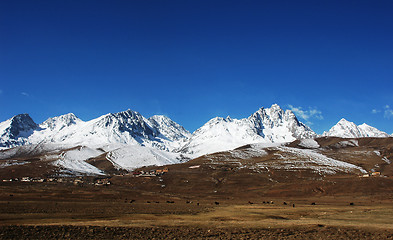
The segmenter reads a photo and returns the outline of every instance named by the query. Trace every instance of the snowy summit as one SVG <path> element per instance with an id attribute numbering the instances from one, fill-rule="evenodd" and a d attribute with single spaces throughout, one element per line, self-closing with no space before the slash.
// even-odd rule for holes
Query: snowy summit
<path id="1" fill-rule="evenodd" d="M 217 117 L 212 119 L 200 128 L 194 132 L 188 142 L 184 145 L 180 151 L 186 153 L 196 156 L 214 152 L 230 150 L 247 144 L 256 143 L 278 143 L 289 142 L 297 139 L 312 138 L 318 135 L 308 127 L 299 121 L 291 110 L 282 110 L 277 104 L 273 104 L 270 108 L 261 108 L 249 117 L 242 119 L 223 118 Z"/>
<path id="2" fill-rule="evenodd" d="M 346 119 L 342 118 L 339 122 L 328 131 L 323 133 L 323 136 L 331 136 L 347 138 L 352 138 L 373 137 L 389 137 L 389 134 L 388 134 L 368 125 L 364 123 L 364 124 L 359 125 L 359 126 L 352 122 L 346 120 Z"/>

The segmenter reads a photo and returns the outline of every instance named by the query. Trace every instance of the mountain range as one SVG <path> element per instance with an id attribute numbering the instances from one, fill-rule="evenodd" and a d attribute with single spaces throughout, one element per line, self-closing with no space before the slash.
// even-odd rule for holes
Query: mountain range
<path id="1" fill-rule="evenodd" d="M 28 114 L 24 114 L 18 115 L 4 122 L 0 123 L 0 132 L 1 136 L 0 143 L 0 147 L 7 148 L 19 146 L 27 144 L 36 144 L 59 143 L 67 145 L 79 145 L 96 146 L 110 143 L 148 146 L 167 151 L 171 151 L 181 143 L 178 142 L 189 137 L 190 133 L 181 126 L 164 116 L 154 116 L 148 119 L 137 112 L 128 110 L 118 113 L 108 114 L 86 122 L 81 120 L 71 113 L 49 119 L 39 125 L 35 123 Z"/>
<path id="2" fill-rule="evenodd" d="M 263 144 L 267 146 L 296 140 L 309 139 L 320 137 L 311 128 L 300 122 L 291 110 L 284 110 L 275 103 L 269 108 L 261 108 L 247 118 L 238 119 L 215 117 L 191 134 L 183 127 L 166 116 L 156 115 L 149 118 L 143 117 L 140 113 L 130 110 L 117 113 L 110 113 L 89 121 L 83 121 L 71 113 L 49 119 L 40 124 L 36 124 L 28 114 L 20 114 L 0 123 L 0 149 L 5 149 L 0 154 L 0 159 L 7 159 L 21 152 L 32 155 L 46 153 L 45 157 L 54 158 L 57 166 L 82 172 L 99 174 L 100 171 L 86 162 L 89 159 L 103 158 L 110 162 L 118 169 L 129 169 L 149 165 L 159 165 L 176 163 L 207 154 L 216 152 L 229 151 L 248 144 Z M 381 137 L 389 137 L 388 134 L 365 124 L 357 125 L 342 118 L 336 125 L 321 135 L 328 137 L 332 136 L 346 138 Z"/>
<path id="3" fill-rule="evenodd" d="M 217 117 L 210 120 L 192 134 L 183 127 L 166 116 L 156 115 L 149 118 L 143 117 L 140 113 L 130 110 L 117 113 L 110 113 L 89 121 L 83 121 L 71 113 L 49 119 L 40 124 L 36 124 L 28 114 L 20 114 L 0 123 L 0 148 L 5 149 L 28 144 L 43 144 L 54 143 L 72 146 L 83 145 L 93 147 L 108 144 L 121 144 L 145 146 L 170 152 L 179 152 L 196 156 L 214 152 L 229 150 L 251 143 L 276 143 L 289 142 L 299 139 L 315 138 L 319 136 L 311 128 L 300 122 L 291 110 L 284 111 L 280 106 L 274 104 L 269 108 L 261 108 L 246 119 L 237 119 Z M 357 125 L 342 118 L 338 123 L 328 131 L 323 133 L 322 136 L 333 136 L 347 138 L 374 137 L 390 137 L 388 134 L 366 124 Z"/>

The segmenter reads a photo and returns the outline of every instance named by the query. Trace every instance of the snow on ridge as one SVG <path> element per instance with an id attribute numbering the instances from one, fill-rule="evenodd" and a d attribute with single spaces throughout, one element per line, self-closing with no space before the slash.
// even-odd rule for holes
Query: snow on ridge
<path id="1" fill-rule="evenodd" d="M 99 169 L 85 161 L 89 159 L 101 155 L 103 152 L 99 150 L 87 147 L 80 147 L 74 150 L 64 151 L 58 156 L 58 160 L 53 162 L 52 164 L 59 167 L 69 170 L 75 173 L 89 174 L 96 175 L 105 175 L 105 173 Z"/>
<path id="2" fill-rule="evenodd" d="M 391 162 L 386 156 L 382 156 L 380 152 L 376 150 L 373 152 L 378 156 L 382 158 L 382 161 L 386 162 L 387 164 L 391 164 Z"/>
<path id="3" fill-rule="evenodd" d="M 294 158 L 286 157 L 281 157 L 278 163 L 258 163 L 258 167 L 292 170 L 305 169 L 309 169 L 313 170 L 322 174 L 328 174 L 332 175 L 338 172 L 344 172 L 349 173 L 355 171 L 359 171 L 362 173 L 367 173 L 367 171 L 360 167 L 352 164 L 330 158 L 322 154 L 310 149 L 301 149 L 281 146 L 276 148 L 284 153 L 288 153 L 295 156 Z"/>
<path id="4" fill-rule="evenodd" d="M 7 160 L 7 161 L 0 163 L 0 168 L 5 168 L 10 166 L 21 165 L 27 164 L 31 162 L 27 161 L 23 161 L 13 160 Z"/>
<path id="5" fill-rule="evenodd" d="M 167 152 L 152 148 L 139 146 L 135 145 L 130 145 L 120 148 L 116 149 L 107 153 L 106 157 L 116 168 L 121 169 L 132 170 L 143 166 L 147 166 L 154 165 L 159 166 L 178 163 L 180 162 L 180 156 L 179 154 Z"/>
<path id="6" fill-rule="evenodd" d="M 239 159 L 248 159 L 252 158 L 265 156 L 269 154 L 262 148 L 257 146 L 259 145 L 257 144 L 251 144 L 249 148 L 243 149 L 237 149 L 229 151 L 229 154 L 230 152 L 232 158 Z"/>
<path id="7" fill-rule="evenodd" d="M 381 159 L 388 164 L 391 164 L 391 161 L 385 156 Z"/>

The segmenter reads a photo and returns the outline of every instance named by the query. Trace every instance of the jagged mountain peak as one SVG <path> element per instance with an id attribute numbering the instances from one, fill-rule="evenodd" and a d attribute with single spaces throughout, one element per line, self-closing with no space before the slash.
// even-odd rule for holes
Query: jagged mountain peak
<path id="1" fill-rule="evenodd" d="M 132 123 L 136 124 L 138 123 L 142 124 L 146 119 L 138 112 L 128 109 L 128 110 L 115 113 L 109 113 L 92 120 L 90 121 L 96 122 L 99 124 L 112 124 L 116 122 L 121 123 Z"/>
<path id="2" fill-rule="evenodd" d="M 116 119 L 120 120 L 125 119 L 135 119 L 139 120 L 143 119 L 143 116 L 138 112 L 130 110 L 132 109 L 127 109 L 127 110 L 119 112 L 113 113 L 109 113 L 98 118 L 105 119 Z"/>
<path id="3" fill-rule="evenodd" d="M 76 117 L 76 115 L 72 113 L 68 113 L 63 115 L 51 118 L 48 119 L 41 124 L 40 125 L 41 129 L 42 128 L 56 129 L 59 130 L 65 127 L 69 127 L 70 126 L 78 123 L 83 122 L 83 121 Z"/>
<path id="4" fill-rule="evenodd" d="M 22 133 L 28 131 L 38 128 L 38 126 L 29 115 L 30 114 L 23 113 L 25 114 L 19 114 L 15 116 L 8 120 L 9 127 L 8 125 L 9 132 L 12 136 L 16 137 Z"/>
<path id="5" fill-rule="evenodd" d="M 355 123 L 349 121 L 344 118 L 341 118 L 338 122 L 337 124 L 341 124 L 342 125 L 346 124 L 346 125 L 350 124 L 351 125 Z"/>
<path id="6" fill-rule="evenodd" d="M 121 112 L 114 113 L 110 113 L 102 116 L 96 119 L 89 121 L 96 126 L 92 126 L 96 128 L 111 129 L 115 131 L 122 132 L 128 132 L 132 137 L 136 137 L 136 136 L 140 137 L 151 138 L 159 134 L 147 124 L 147 119 L 145 118 L 138 112 L 129 109 Z"/>
<path id="7" fill-rule="evenodd" d="M 318 135 L 309 128 L 300 122 L 290 110 L 284 111 L 278 104 L 274 104 L 269 108 L 260 108 L 249 117 L 242 119 L 236 119 L 216 117 L 210 120 L 204 125 L 193 133 L 188 143 L 180 151 L 197 155 L 202 155 L 208 153 L 233 149 L 240 146 L 252 143 L 263 143 L 288 142 L 297 139 L 311 138 Z"/>
<path id="8" fill-rule="evenodd" d="M 0 124 L 0 148 L 6 148 L 13 147 L 27 143 L 27 138 L 32 134 L 34 130 L 39 128 L 37 124 L 33 121 L 29 114 L 19 114 L 1 123 Z"/>
<path id="9" fill-rule="evenodd" d="M 250 120 L 254 119 L 266 121 L 269 121 L 274 124 L 275 123 L 279 124 L 280 123 L 284 120 L 296 119 L 296 121 L 298 121 L 294 113 L 290 110 L 285 110 L 285 111 L 277 104 L 273 104 L 270 108 L 266 108 L 262 107 L 259 109 L 249 117 Z"/>
<path id="10" fill-rule="evenodd" d="M 283 110 L 278 104 L 274 103 L 275 104 L 272 104 L 270 108 L 260 107 L 256 112 L 256 113 L 261 112 L 259 113 L 263 112 L 267 112 L 268 110 L 269 114 L 271 111 L 272 113 L 275 112 L 283 112 Z"/>
<path id="11" fill-rule="evenodd" d="M 25 123 L 27 124 L 36 125 L 32 118 L 31 118 L 29 114 L 25 113 L 21 114 L 19 114 L 11 118 L 11 121 L 16 124 L 25 124 Z"/>
<path id="12" fill-rule="evenodd" d="M 259 135 L 263 136 L 272 135 L 272 130 L 280 132 L 283 134 L 283 130 L 286 128 L 295 139 L 310 138 L 317 136 L 318 135 L 314 132 L 307 126 L 299 121 L 291 110 L 284 111 L 278 104 L 274 104 L 269 108 L 261 108 L 249 117 L 249 121 L 251 121 Z M 275 141 L 273 138 L 271 141 Z"/>
<path id="13" fill-rule="evenodd" d="M 180 141 L 188 138 L 190 133 L 181 126 L 165 116 L 155 116 L 148 120 L 138 112 L 128 109 L 128 110 L 115 113 L 109 113 L 92 120 L 85 122 L 76 117 L 74 113 L 70 113 L 48 119 L 38 126 L 33 121 L 27 114 L 18 115 L 4 122 L 0 123 L 0 148 L 6 148 L 28 144 L 55 143 L 71 145 L 78 145 L 99 146 L 107 144 L 125 144 L 147 146 L 169 151 L 179 147 Z"/>

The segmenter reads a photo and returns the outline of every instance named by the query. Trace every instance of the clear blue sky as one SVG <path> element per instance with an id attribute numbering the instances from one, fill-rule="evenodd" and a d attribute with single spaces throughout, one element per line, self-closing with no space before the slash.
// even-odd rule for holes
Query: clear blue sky
<path id="1" fill-rule="evenodd" d="M 318 133 L 327 130 L 343 117 L 358 124 L 365 122 L 389 133 L 393 132 L 393 0 L 365 1 L 291 1 L 184 1 L 162 1 L 146 0 L 136 1 L 62 0 L 35 1 L 1 0 L 0 8 L 0 122 L 20 113 L 29 113 L 36 122 L 40 123 L 50 117 L 72 112 L 85 121 L 110 112 L 117 112 L 130 108 L 147 117 L 156 114 L 164 114 L 193 131 L 215 116 L 239 118 L 247 117 L 261 107 L 270 107 L 274 102 L 286 109 L 303 110 L 301 121 L 306 122 Z"/>

